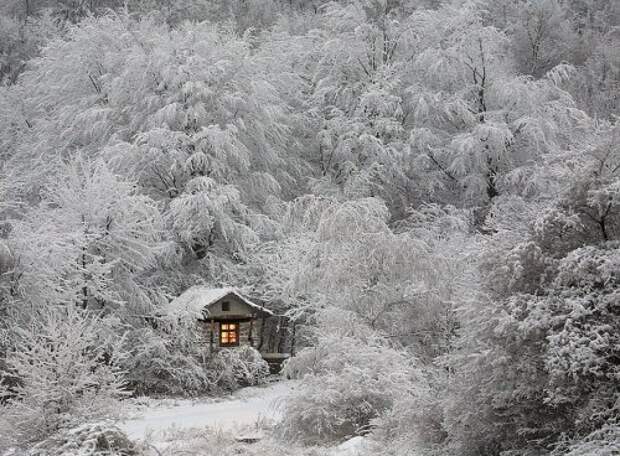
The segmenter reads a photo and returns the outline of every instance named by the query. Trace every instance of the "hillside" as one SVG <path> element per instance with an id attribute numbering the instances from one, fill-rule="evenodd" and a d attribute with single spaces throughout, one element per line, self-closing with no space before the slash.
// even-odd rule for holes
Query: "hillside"
<path id="1" fill-rule="evenodd" d="M 544 456 L 613 455 L 620 443 L 620 4 L 617 0 L 3 0 L 0 4 L 0 453 L 27 454 L 66 454 L 66 435 L 98 443 L 99 423 L 126 420 L 125 406 L 139 396 L 159 400 L 213 399 L 267 382 L 281 360 L 284 376 L 298 385 L 285 402 L 279 422 L 264 426 L 270 440 L 238 447 L 248 454 L 319 454 L 361 435 L 365 444 L 346 451 L 397 456 Z M 196 290 L 232 290 L 187 313 L 170 303 L 196 285 Z M 121 454 L 95 445 L 83 454 Z M 234 453 L 230 435 L 217 443 Z"/>

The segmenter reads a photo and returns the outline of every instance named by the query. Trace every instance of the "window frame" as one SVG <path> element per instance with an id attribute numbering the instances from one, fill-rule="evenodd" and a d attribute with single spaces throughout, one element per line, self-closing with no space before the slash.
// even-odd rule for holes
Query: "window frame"
<path id="1" fill-rule="evenodd" d="M 220 347 L 234 347 L 239 346 L 240 324 L 238 321 L 229 321 L 225 322 L 219 322 L 219 343 Z M 235 339 L 234 342 L 229 342 L 231 333 L 235 335 Z M 227 342 L 224 342 L 224 333 L 228 334 L 226 335 Z M 232 325 L 235 328 L 231 328 Z"/>

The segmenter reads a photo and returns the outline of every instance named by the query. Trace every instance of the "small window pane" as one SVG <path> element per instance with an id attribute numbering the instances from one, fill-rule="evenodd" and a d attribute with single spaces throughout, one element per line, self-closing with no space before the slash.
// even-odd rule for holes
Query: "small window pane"
<path id="1" fill-rule="evenodd" d="M 239 323 L 220 323 L 220 345 L 225 346 L 234 346 L 238 345 L 239 341 L 239 337 L 238 333 L 239 329 Z"/>

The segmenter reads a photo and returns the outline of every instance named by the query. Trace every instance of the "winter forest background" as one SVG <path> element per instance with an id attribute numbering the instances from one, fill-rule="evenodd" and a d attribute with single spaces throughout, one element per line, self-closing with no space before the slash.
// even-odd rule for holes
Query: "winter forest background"
<path id="1" fill-rule="evenodd" d="M 1 0 L 0 9 L 0 453 L 65 454 L 55 446 L 77 426 L 114 417 L 126 395 L 192 396 L 218 395 L 262 380 L 254 353 L 209 354 L 190 320 L 166 317 L 166 303 L 192 285 L 236 286 L 297 323 L 299 350 L 284 370 L 300 384 L 266 443 L 261 454 L 322 454 L 323 448 L 359 433 L 372 442 L 368 455 L 613 455 L 620 445 L 620 1 L 609 0 Z M 224 455 L 232 449 L 211 447 L 203 454 Z"/>

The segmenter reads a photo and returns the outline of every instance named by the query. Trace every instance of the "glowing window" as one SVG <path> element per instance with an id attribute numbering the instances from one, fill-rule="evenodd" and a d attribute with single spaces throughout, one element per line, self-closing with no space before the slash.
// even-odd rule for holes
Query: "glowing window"
<path id="1" fill-rule="evenodd" d="M 239 323 L 220 323 L 220 346 L 237 346 L 239 343 Z"/>

